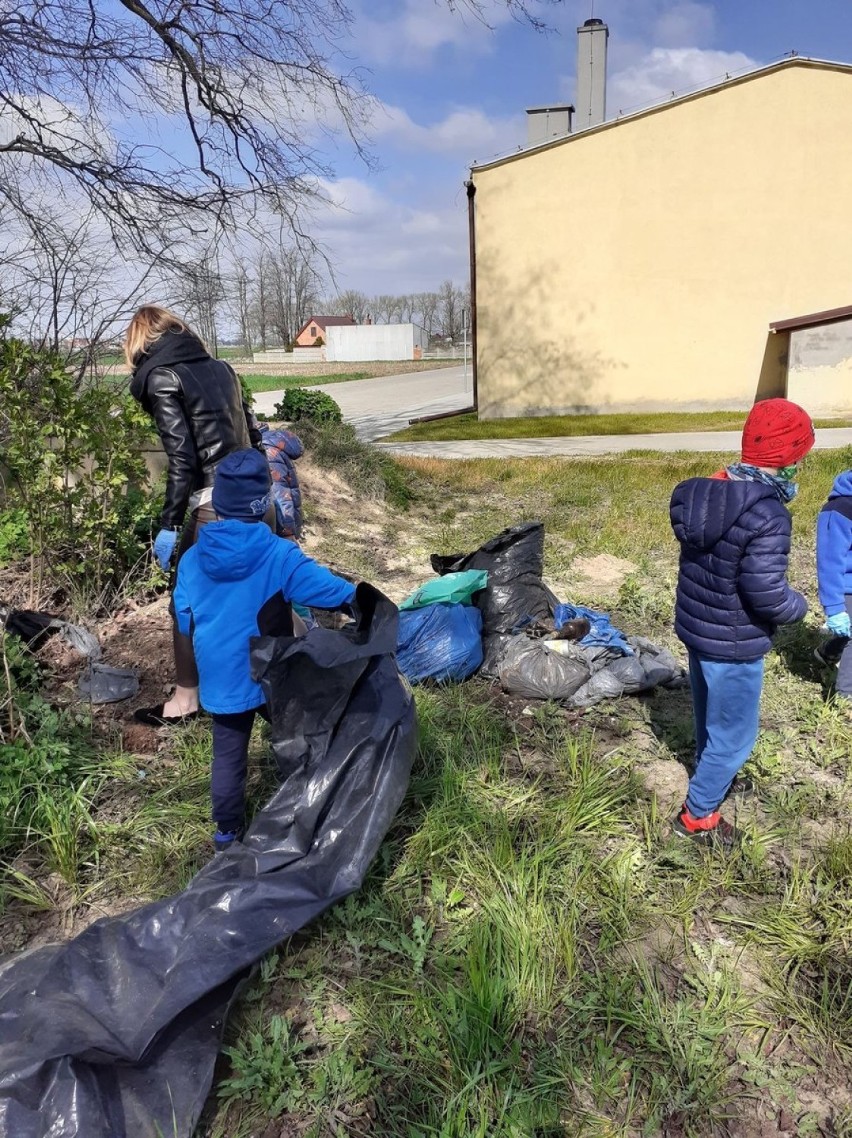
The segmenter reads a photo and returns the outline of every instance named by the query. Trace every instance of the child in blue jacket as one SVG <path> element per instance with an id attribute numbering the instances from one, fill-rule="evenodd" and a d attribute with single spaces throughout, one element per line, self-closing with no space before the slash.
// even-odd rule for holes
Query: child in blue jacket
<path id="1" fill-rule="evenodd" d="M 180 631 L 191 636 L 198 668 L 200 702 L 213 718 L 213 750 L 211 783 L 215 846 L 219 851 L 240 838 L 243 831 L 248 744 L 256 712 L 266 713 L 262 688 L 250 677 L 250 638 L 263 634 L 284 635 L 292 632 L 290 602 L 326 609 L 336 609 L 352 601 L 356 587 L 310 559 L 291 541 L 274 534 L 262 521 L 269 505 L 270 473 L 266 457 L 255 449 L 233 451 L 217 465 L 211 503 L 219 519 L 201 528 L 196 544 L 185 553 L 179 564 L 174 600 Z"/>
<path id="2" fill-rule="evenodd" d="M 676 486 L 670 508 L 672 527 L 681 547 L 674 630 L 688 649 L 695 729 L 695 766 L 683 806 L 673 822 L 674 835 L 729 850 L 736 842 L 736 829 L 722 817 L 720 808 L 757 740 L 764 662 L 777 627 L 803 618 L 808 603 L 786 580 L 792 521 L 786 506 L 796 493 L 796 468 L 814 444 L 813 425 L 805 410 L 790 401 L 776 397 L 755 404 L 743 429 L 741 460 L 710 478 L 692 478 Z"/>
<path id="3" fill-rule="evenodd" d="M 847 470 L 837 476 L 828 499 L 817 519 L 817 571 L 819 598 L 826 615 L 828 628 L 834 636 L 815 652 L 821 662 L 831 665 L 839 662 L 836 684 L 836 695 L 845 700 L 852 700 L 852 628 L 849 623 L 852 612 L 852 470 Z"/>

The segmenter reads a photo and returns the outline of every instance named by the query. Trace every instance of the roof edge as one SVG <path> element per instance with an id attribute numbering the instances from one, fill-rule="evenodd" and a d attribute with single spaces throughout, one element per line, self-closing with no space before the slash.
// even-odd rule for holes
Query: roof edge
<path id="1" fill-rule="evenodd" d="M 829 324 L 852 318 L 852 305 L 849 305 L 774 322 L 769 324 L 770 331 L 775 333 L 790 331 Z"/>
<path id="2" fill-rule="evenodd" d="M 636 111 L 581 131 L 531 147 L 526 147 L 483 163 L 471 163 L 471 175 L 522 159 L 530 155 L 535 154 L 610 130 L 629 122 L 663 112 L 671 108 L 791 67 L 803 67 L 818 70 L 832 70 L 852 75 L 852 64 L 801 56 L 793 56 L 764 65 L 747 72 L 668 100 Z"/>

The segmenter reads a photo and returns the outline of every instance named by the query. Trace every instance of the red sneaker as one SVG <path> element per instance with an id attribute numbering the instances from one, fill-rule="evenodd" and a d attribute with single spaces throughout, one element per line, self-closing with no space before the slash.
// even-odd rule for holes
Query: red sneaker
<path id="1" fill-rule="evenodd" d="M 673 822 L 672 828 L 675 835 L 693 840 L 694 842 L 728 851 L 732 849 L 740 840 L 741 836 L 734 826 L 727 822 L 718 810 L 702 818 L 693 817 L 685 803 Z"/>

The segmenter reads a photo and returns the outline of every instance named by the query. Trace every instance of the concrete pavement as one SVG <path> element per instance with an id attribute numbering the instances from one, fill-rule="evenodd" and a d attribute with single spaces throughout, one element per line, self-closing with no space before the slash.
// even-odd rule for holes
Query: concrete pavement
<path id="1" fill-rule="evenodd" d="M 452 367 L 317 386 L 310 388 L 328 393 L 340 406 L 345 420 L 353 425 L 359 437 L 365 441 L 373 441 L 408 426 L 409 420 L 421 416 L 462 409 L 472 404 L 472 374 L 469 365 L 466 383 L 463 366 Z M 269 415 L 284 396 L 284 390 L 257 393 L 253 403 L 256 411 Z"/>
<path id="2" fill-rule="evenodd" d="M 742 432 L 717 432 L 694 432 L 596 436 L 555 437 L 528 439 L 486 439 L 425 442 L 379 443 L 380 448 L 392 454 L 449 459 L 468 459 L 498 457 L 570 457 L 602 455 L 638 450 L 670 452 L 678 451 L 739 453 Z M 852 428 L 816 429 L 815 449 L 832 449 L 852 445 Z"/>

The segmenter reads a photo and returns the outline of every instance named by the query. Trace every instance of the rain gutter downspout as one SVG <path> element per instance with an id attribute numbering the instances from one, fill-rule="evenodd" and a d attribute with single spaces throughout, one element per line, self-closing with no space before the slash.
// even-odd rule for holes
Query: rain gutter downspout
<path id="1" fill-rule="evenodd" d="M 478 412 L 478 364 L 477 341 L 476 262 L 475 219 L 475 201 L 476 187 L 472 179 L 472 170 L 470 179 L 465 183 L 468 203 L 469 241 L 470 286 L 470 307 L 473 409 Z"/>

